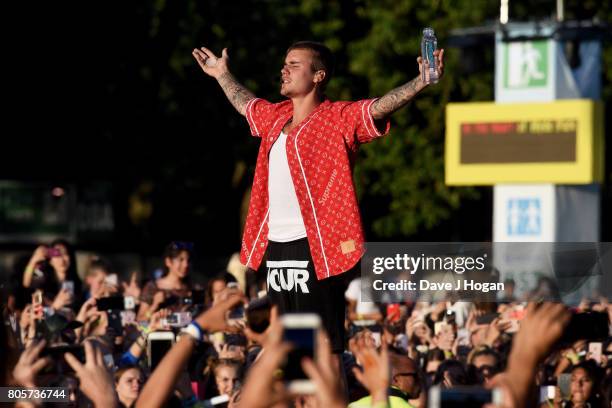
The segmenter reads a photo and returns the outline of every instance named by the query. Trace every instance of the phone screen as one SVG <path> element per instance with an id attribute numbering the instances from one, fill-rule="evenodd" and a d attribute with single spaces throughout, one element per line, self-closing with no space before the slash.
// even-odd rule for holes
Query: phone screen
<path id="1" fill-rule="evenodd" d="M 112 310 L 125 310 L 125 302 L 123 296 L 114 296 L 110 297 L 101 298 L 96 300 L 96 305 L 97 309 L 101 311 Z"/>
<path id="2" fill-rule="evenodd" d="M 601 363 L 602 352 L 603 348 L 603 343 L 601 342 L 592 342 L 588 344 L 588 346 L 589 358 L 595 360 L 596 363 L 599 364 Z"/>
<path id="3" fill-rule="evenodd" d="M 287 356 L 286 363 L 283 369 L 285 381 L 301 380 L 308 379 L 307 375 L 303 371 L 301 365 L 301 360 L 305 357 L 314 358 L 314 354 L 316 330 L 313 328 L 284 328 L 284 335 L 285 341 L 290 342 L 293 347 Z"/>
<path id="4" fill-rule="evenodd" d="M 72 281 L 67 280 L 63 282 L 62 283 L 62 289 L 63 289 L 74 295 L 74 282 Z"/>
<path id="5" fill-rule="evenodd" d="M 489 404 L 495 402 L 492 390 L 479 387 L 457 387 L 449 389 L 442 389 L 439 387 L 432 387 L 430 390 L 429 407 L 459 408 L 479 408 L 486 404 Z"/>
<path id="6" fill-rule="evenodd" d="M 493 320 L 499 316 L 499 313 L 488 313 L 483 315 L 476 318 L 476 323 L 479 324 L 490 324 Z"/>
<path id="7" fill-rule="evenodd" d="M 228 315 L 228 319 L 233 320 L 240 320 L 245 318 L 245 311 L 244 306 L 240 305 L 230 310 Z"/>
<path id="8" fill-rule="evenodd" d="M 609 323 L 608 314 L 604 312 L 585 312 L 572 315 L 569 325 L 565 329 L 561 342 L 563 344 L 570 344 L 582 339 L 595 341 L 600 340 L 604 340 L 608 337 Z"/>
<path id="9" fill-rule="evenodd" d="M 172 346 L 172 340 L 168 339 L 149 339 L 150 345 L 151 355 L 151 359 L 150 364 L 151 370 L 154 370 L 159 363 Z"/>
<path id="10" fill-rule="evenodd" d="M 68 346 L 61 346 L 45 347 L 41 352 L 40 357 L 42 358 L 47 356 L 51 357 L 52 363 L 43 371 L 48 374 L 59 374 L 70 373 L 74 371 L 70 365 L 65 361 L 64 354 L 68 352 L 75 356 L 82 364 L 85 364 L 85 354 L 83 346 L 70 345 Z"/>

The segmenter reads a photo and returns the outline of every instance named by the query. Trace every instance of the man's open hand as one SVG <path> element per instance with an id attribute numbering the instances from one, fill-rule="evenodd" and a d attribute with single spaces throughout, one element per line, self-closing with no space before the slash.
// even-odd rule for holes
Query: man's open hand
<path id="1" fill-rule="evenodd" d="M 228 59 L 227 48 L 223 48 L 221 57 L 219 59 L 212 51 L 202 46 L 201 49 L 194 49 L 192 54 L 204 72 L 209 75 L 217 79 L 223 74 L 228 71 Z"/>

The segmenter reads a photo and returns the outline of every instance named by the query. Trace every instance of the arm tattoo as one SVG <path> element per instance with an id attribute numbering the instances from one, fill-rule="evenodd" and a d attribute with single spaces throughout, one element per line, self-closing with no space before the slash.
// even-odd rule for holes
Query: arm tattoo
<path id="1" fill-rule="evenodd" d="M 377 120 L 385 117 L 395 112 L 409 102 L 416 94 L 422 90 L 425 86 L 421 80 L 420 75 L 409 82 L 401 86 L 394 89 L 386 94 L 371 105 L 370 112 L 373 118 Z"/>
<path id="2" fill-rule="evenodd" d="M 247 103 L 255 97 L 255 95 L 237 81 L 230 72 L 226 72 L 218 78 L 218 82 L 227 97 L 234 107 L 240 114 L 245 115 L 246 107 Z"/>

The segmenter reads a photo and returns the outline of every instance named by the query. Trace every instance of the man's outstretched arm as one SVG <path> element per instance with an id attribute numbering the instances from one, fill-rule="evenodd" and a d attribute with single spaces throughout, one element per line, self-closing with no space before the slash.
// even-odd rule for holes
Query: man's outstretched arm
<path id="1" fill-rule="evenodd" d="M 218 82 L 228 99 L 240 114 L 245 115 L 247 103 L 253 99 L 255 95 L 237 81 L 230 72 L 228 66 L 228 58 L 227 49 L 223 49 L 221 58 L 217 58 L 211 51 L 204 47 L 200 49 L 194 49 L 192 54 L 204 72 L 210 76 L 214 77 Z"/>
<path id="2" fill-rule="evenodd" d="M 421 73 L 424 69 L 421 57 L 417 57 L 420 75 L 407 83 L 392 90 L 373 103 L 370 108 L 370 112 L 375 120 L 382 119 L 393 113 L 405 105 L 416 95 L 423 89 L 428 86 L 422 79 Z M 443 76 L 443 59 L 444 49 L 436 50 L 434 54 L 437 60 L 437 68 L 439 77 Z"/>

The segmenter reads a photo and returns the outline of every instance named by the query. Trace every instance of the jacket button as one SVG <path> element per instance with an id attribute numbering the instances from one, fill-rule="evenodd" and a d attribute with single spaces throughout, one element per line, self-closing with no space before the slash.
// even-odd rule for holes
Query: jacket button
<path id="1" fill-rule="evenodd" d="M 265 247 L 263 246 L 266 244 L 262 243 L 260 245 L 261 247 Z"/>

